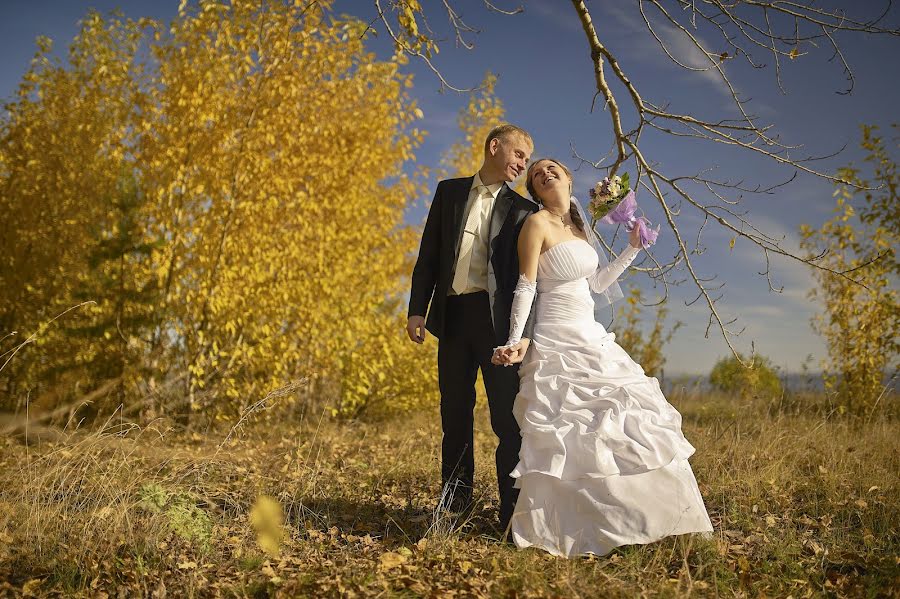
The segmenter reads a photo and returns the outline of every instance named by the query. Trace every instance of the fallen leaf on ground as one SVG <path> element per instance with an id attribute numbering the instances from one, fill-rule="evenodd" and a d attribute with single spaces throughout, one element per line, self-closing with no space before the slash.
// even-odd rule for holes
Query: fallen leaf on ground
<path id="1" fill-rule="evenodd" d="M 399 553 L 393 552 L 386 552 L 379 557 L 379 568 L 383 570 L 387 570 L 395 568 L 401 565 L 407 561 L 407 558 Z"/>

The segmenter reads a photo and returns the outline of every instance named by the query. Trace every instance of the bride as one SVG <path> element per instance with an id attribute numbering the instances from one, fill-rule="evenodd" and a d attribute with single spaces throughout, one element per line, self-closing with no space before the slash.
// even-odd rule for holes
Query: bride
<path id="1" fill-rule="evenodd" d="M 563 164 L 548 158 L 533 163 L 527 172 L 527 189 L 544 208 L 527 219 L 519 236 L 518 247 L 521 274 L 515 291 L 508 344 L 495 350 L 492 360 L 496 365 L 520 362 L 520 388 L 513 411 L 523 436 L 518 464 L 511 474 L 520 493 L 511 522 L 512 539 L 518 547 L 537 546 L 555 555 L 604 554 L 621 545 L 649 543 L 670 535 L 713 531 L 688 458 L 696 450 L 682 435 L 680 414 L 665 400 L 657 380 L 647 376 L 594 317 L 594 305 L 606 302 L 619 289 L 615 281 L 642 250 L 637 226 L 630 234 L 629 246 L 609 265 L 601 251 L 589 242 L 593 233 L 571 192 L 572 175 Z M 536 313 L 533 340 L 520 338 L 533 302 Z"/>

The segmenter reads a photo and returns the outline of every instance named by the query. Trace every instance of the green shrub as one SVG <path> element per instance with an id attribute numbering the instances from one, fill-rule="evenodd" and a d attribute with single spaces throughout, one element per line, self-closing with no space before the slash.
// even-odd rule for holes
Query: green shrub
<path id="1" fill-rule="evenodd" d="M 149 483 L 140 489 L 141 507 L 150 512 L 164 514 L 169 528 L 178 536 L 188 541 L 196 542 L 201 549 L 208 550 L 213 526 L 212 520 L 206 512 L 196 505 L 195 499 L 185 492 L 170 493 L 161 486 L 155 483 Z"/>
<path id="2" fill-rule="evenodd" d="M 743 397 L 754 396 L 760 396 L 768 398 L 779 396 L 782 392 L 782 387 L 776 371 L 776 367 L 772 366 L 771 361 L 763 356 L 755 355 L 749 359 L 738 353 L 738 357 L 730 356 L 717 361 L 710 374 L 710 384 L 716 389 L 729 394 L 739 395 Z"/>

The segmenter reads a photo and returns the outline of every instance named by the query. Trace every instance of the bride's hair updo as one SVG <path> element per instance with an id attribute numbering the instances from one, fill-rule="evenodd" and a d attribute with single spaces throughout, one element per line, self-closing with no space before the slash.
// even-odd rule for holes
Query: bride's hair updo
<path id="1" fill-rule="evenodd" d="M 568 178 L 570 186 L 569 192 L 571 196 L 573 177 L 571 171 L 561 162 L 553 158 L 542 158 L 532 162 L 529 167 L 526 173 L 526 188 L 532 198 L 542 205 L 542 201 L 535 191 L 532 180 L 532 170 L 540 163 L 546 161 L 552 162 L 561 168 Z M 571 219 L 578 229 L 584 232 L 585 228 L 584 223 L 574 203 L 571 203 L 569 211 Z"/>

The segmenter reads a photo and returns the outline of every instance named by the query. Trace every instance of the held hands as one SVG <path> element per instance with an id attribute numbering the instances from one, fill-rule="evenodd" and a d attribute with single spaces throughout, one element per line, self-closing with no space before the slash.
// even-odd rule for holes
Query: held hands
<path id="1" fill-rule="evenodd" d="M 409 317 L 406 329 L 410 340 L 418 344 L 423 344 L 425 337 L 425 317 L 414 315 Z"/>
<path id="2" fill-rule="evenodd" d="M 491 361 L 495 365 L 511 366 L 511 365 L 522 362 L 530 344 L 530 339 L 524 338 L 518 342 L 508 347 L 501 347 L 495 348 Z"/>

